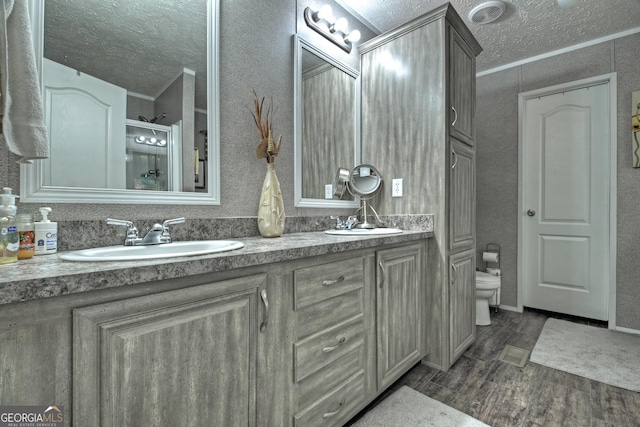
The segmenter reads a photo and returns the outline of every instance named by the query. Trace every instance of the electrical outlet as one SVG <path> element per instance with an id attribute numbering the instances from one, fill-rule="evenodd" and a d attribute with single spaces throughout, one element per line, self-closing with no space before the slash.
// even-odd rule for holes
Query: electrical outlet
<path id="1" fill-rule="evenodd" d="M 331 184 L 326 184 L 325 187 L 325 199 L 332 199 L 333 197 L 333 185 Z"/>
<path id="2" fill-rule="evenodd" d="M 403 181 L 402 177 L 397 179 L 393 179 L 392 182 L 392 197 L 402 197 L 403 193 Z"/>

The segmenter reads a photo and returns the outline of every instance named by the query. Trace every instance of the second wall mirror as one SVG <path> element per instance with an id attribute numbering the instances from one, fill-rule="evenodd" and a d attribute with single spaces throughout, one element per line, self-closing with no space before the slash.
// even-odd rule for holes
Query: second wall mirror
<path id="1" fill-rule="evenodd" d="M 360 162 L 359 123 L 359 110 L 357 91 L 359 72 L 341 63 L 296 35 L 295 38 L 294 78 L 295 130 L 295 205 L 299 207 L 330 207 L 343 208 L 358 207 L 358 202 L 349 193 L 348 200 L 333 200 L 333 190 L 335 171 L 339 168 L 350 169 Z"/>

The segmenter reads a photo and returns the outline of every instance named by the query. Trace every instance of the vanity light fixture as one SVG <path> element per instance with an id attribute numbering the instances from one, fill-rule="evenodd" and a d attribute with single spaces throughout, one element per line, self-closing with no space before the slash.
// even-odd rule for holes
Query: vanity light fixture
<path id="1" fill-rule="evenodd" d="M 353 44 L 359 40 L 361 36 L 360 32 L 356 30 L 347 33 L 348 29 L 348 23 L 346 18 L 340 18 L 334 22 L 330 5 L 325 5 L 318 11 L 314 11 L 308 7 L 304 10 L 304 17 L 307 25 L 340 47 L 348 53 L 351 52 Z"/>
<path id="2" fill-rule="evenodd" d="M 167 145 L 167 143 L 165 139 L 159 140 L 154 137 L 152 137 L 148 139 L 146 137 L 142 136 L 138 136 L 133 140 L 137 143 L 140 144 L 144 144 L 154 146 L 163 147 Z"/>

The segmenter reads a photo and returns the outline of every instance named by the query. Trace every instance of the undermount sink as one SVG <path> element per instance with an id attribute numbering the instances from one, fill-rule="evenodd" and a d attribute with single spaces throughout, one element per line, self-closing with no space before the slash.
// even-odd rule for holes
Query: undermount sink
<path id="1" fill-rule="evenodd" d="M 154 245 L 128 246 L 113 246 L 80 250 L 61 254 L 61 259 L 71 261 L 122 261 L 145 260 L 187 256 L 202 255 L 234 250 L 244 247 L 244 244 L 238 241 L 228 240 L 207 240 L 203 241 L 183 241 Z"/>
<path id="2" fill-rule="evenodd" d="M 373 235 L 377 235 L 398 234 L 403 232 L 403 230 L 396 228 L 383 228 L 361 229 L 336 229 L 326 230 L 325 233 L 335 235 L 349 235 L 354 236 Z"/>

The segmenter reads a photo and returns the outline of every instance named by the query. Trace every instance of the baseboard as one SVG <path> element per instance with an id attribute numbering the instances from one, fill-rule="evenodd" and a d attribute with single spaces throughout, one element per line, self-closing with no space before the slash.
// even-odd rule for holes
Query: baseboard
<path id="1" fill-rule="evenodd" d="M 500 305 L 499 308 L 507 311 L 511 311 L 521 313 L 524 311 L 522 310 L 520 310 L 516 307 L 505 305 Z"/>
<path id="2" fill-rule="evenodd" d="M 617 326 L 614 329 L 614 330 L 622 332 L 629 333 L 633 334 L 640 335 L 640 330 L 639 330 L 628 328 Z"/>

